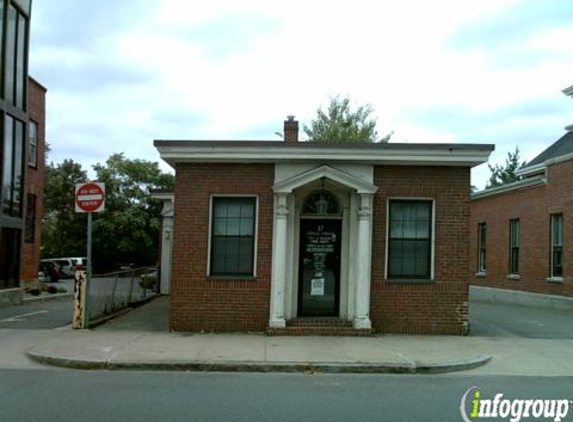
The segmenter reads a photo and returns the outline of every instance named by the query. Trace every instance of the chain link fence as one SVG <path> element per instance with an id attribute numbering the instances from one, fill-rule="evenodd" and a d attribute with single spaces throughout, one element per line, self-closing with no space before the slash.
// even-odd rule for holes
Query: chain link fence
<path id="1" fill-rule="evenodd" d="M 88 311 L 87 320 L 92 323 L 108 316 L 128 307 L 151 298 L 158 294 L 158 267 L 147 267 L 120 271 L 98 275 L 93 275 L 88 286 Z"/>

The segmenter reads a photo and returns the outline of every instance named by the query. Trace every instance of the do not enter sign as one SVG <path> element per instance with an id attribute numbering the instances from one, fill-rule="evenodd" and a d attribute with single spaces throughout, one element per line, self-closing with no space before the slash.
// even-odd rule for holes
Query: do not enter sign
<path id="1" fill-rule="evenodd" d="M 104 210 L 105 200 L 105 187 L 104 183 L 96 182 L 89 182 L 87 183 L 76 184 L 75 189 L 75 211 L 81 213 L 100 212 Z"/>

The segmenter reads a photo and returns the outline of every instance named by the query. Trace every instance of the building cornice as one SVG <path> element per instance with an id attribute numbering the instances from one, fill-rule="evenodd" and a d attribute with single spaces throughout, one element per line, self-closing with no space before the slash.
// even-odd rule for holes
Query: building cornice
<path id="1" fill-rule="evenodd" d="M 408 144 L 404 143 L 374 144 L 337 144 L 299 143 L 294 145 L 281 142 L 231 141 L 155 141 L 154 144 L 160 154 L 161 158 L 174 167 L 178 163 L 208 162 L 265 163 L 290 162 L 294 161 L 305 162 L 313 161 L 326 162 L 356 162 L 373 164 L 463 166 L 472 167 L 486 162 L 495 146 L 487 144 Z"/>
<path id="2" fill-rule="evenodd" d="M 524 179 L 492 188 L 486 189 L 471 195 L 471 199 L 475 200 L 506 193 L 512 192 L 521 189 L 530 187 L 541 186 L 546 184 L 546 179 L 545 175 L 541 175 Z"/>

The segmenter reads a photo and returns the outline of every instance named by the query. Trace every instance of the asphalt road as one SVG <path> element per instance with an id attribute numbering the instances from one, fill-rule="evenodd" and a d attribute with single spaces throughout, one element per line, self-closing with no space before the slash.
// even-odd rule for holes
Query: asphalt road
<path id="1" fill-rule="evenodd" d="M 0 308 L 0 329 L 51 329 L 61 327 L 70 324 L 72 319 L 72 300 L 69 298 L 64 300 L 41 302 L 34 301 L 18 306 Z"/>
<path id="2" fill-rule="evenodd" d="M 514 337 L 548 339 L 573 339 L 573 313 L 539 308 L 472 302 L 469 309 L 470 327 L 470 335 L 475 336 L 500 337 Z"/>
<path id="3" fill-rule="evenodd" d="M 169 421 L 366 421 L 460 421 L 460 402 L 464 393 L 473 386 L 480 387 L 483 398 L 492 398 L 499 391 L 509 398 L 573 398 L 573 378 L 535 378 L 495 377 L 477 379 L 465 376 L 449 376 L 278 374 L 254 374 L 141 372 L 41 371 L 3 370 L 0 380 L 0 407 L 3 421 L 25 422 L 32 421 L 58 422 Z"/>
<path id="4" fill-rule="evenodd" d="M 488 303 L 472 302 L 469 309 L 469 314 L 471 331 L 469 335 L 476 336 L 499 337 L 515 337 L 549 339 L 573 339 L 573 313 L 536 308 L 507 305 L 496 305 Z M 71 323 L 72 315 L 72 298 L 65 300 L 27 303 L 21 306 L 0 308 L 0 328 L 17 329 L 49 329 L 61 327 Z M 165 324 L 163 320 L 158 323 L 154 321 L 147 321 L 151 331 L 164 329 Z M 103 325 L 99 330 L 105 330 L 107 326 Z M 128 324 L 125 329 L 133 328 Z"/>

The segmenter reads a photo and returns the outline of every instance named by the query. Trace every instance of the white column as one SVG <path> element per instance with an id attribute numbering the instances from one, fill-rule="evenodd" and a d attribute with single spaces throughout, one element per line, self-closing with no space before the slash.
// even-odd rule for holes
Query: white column
<path id="1" fill-rule="evenodd" d="M 358 232 L 356 250 L 356 255 L 357 259 L 356 266 L 355 315 L 353 323 L 354 328 L 361 329 L 371 329 L 371 322 L 369 317 L 370 301 L 371 267 L 371 202 L 372 194 L 359 194 L 358 221 Z"/>
<path id="2" fill-rule="evenodd" d="M 272 272 L 271 291 L 269 327 L 274 328 L 281 328 L 286 326 L 285 313 L 286 266 L 287 254 L 286 248 L 287 242 L 287 218 L 288 214 L 287 197 L 287 193 L 280 193 L 276 195 L 276 202 L 274 214 L 275 222 L 274 226 L 275 230 L 273 237 Z"/>
<path id="3" fill-rule="evenodd" d="M 171 286 L 172 246 L 172 239 L 173 217 L 169 216 L 164 216 L 163 219 L 162 242 L 161 261 L 160 293 L 164 295 L 170 294 Z"/>

